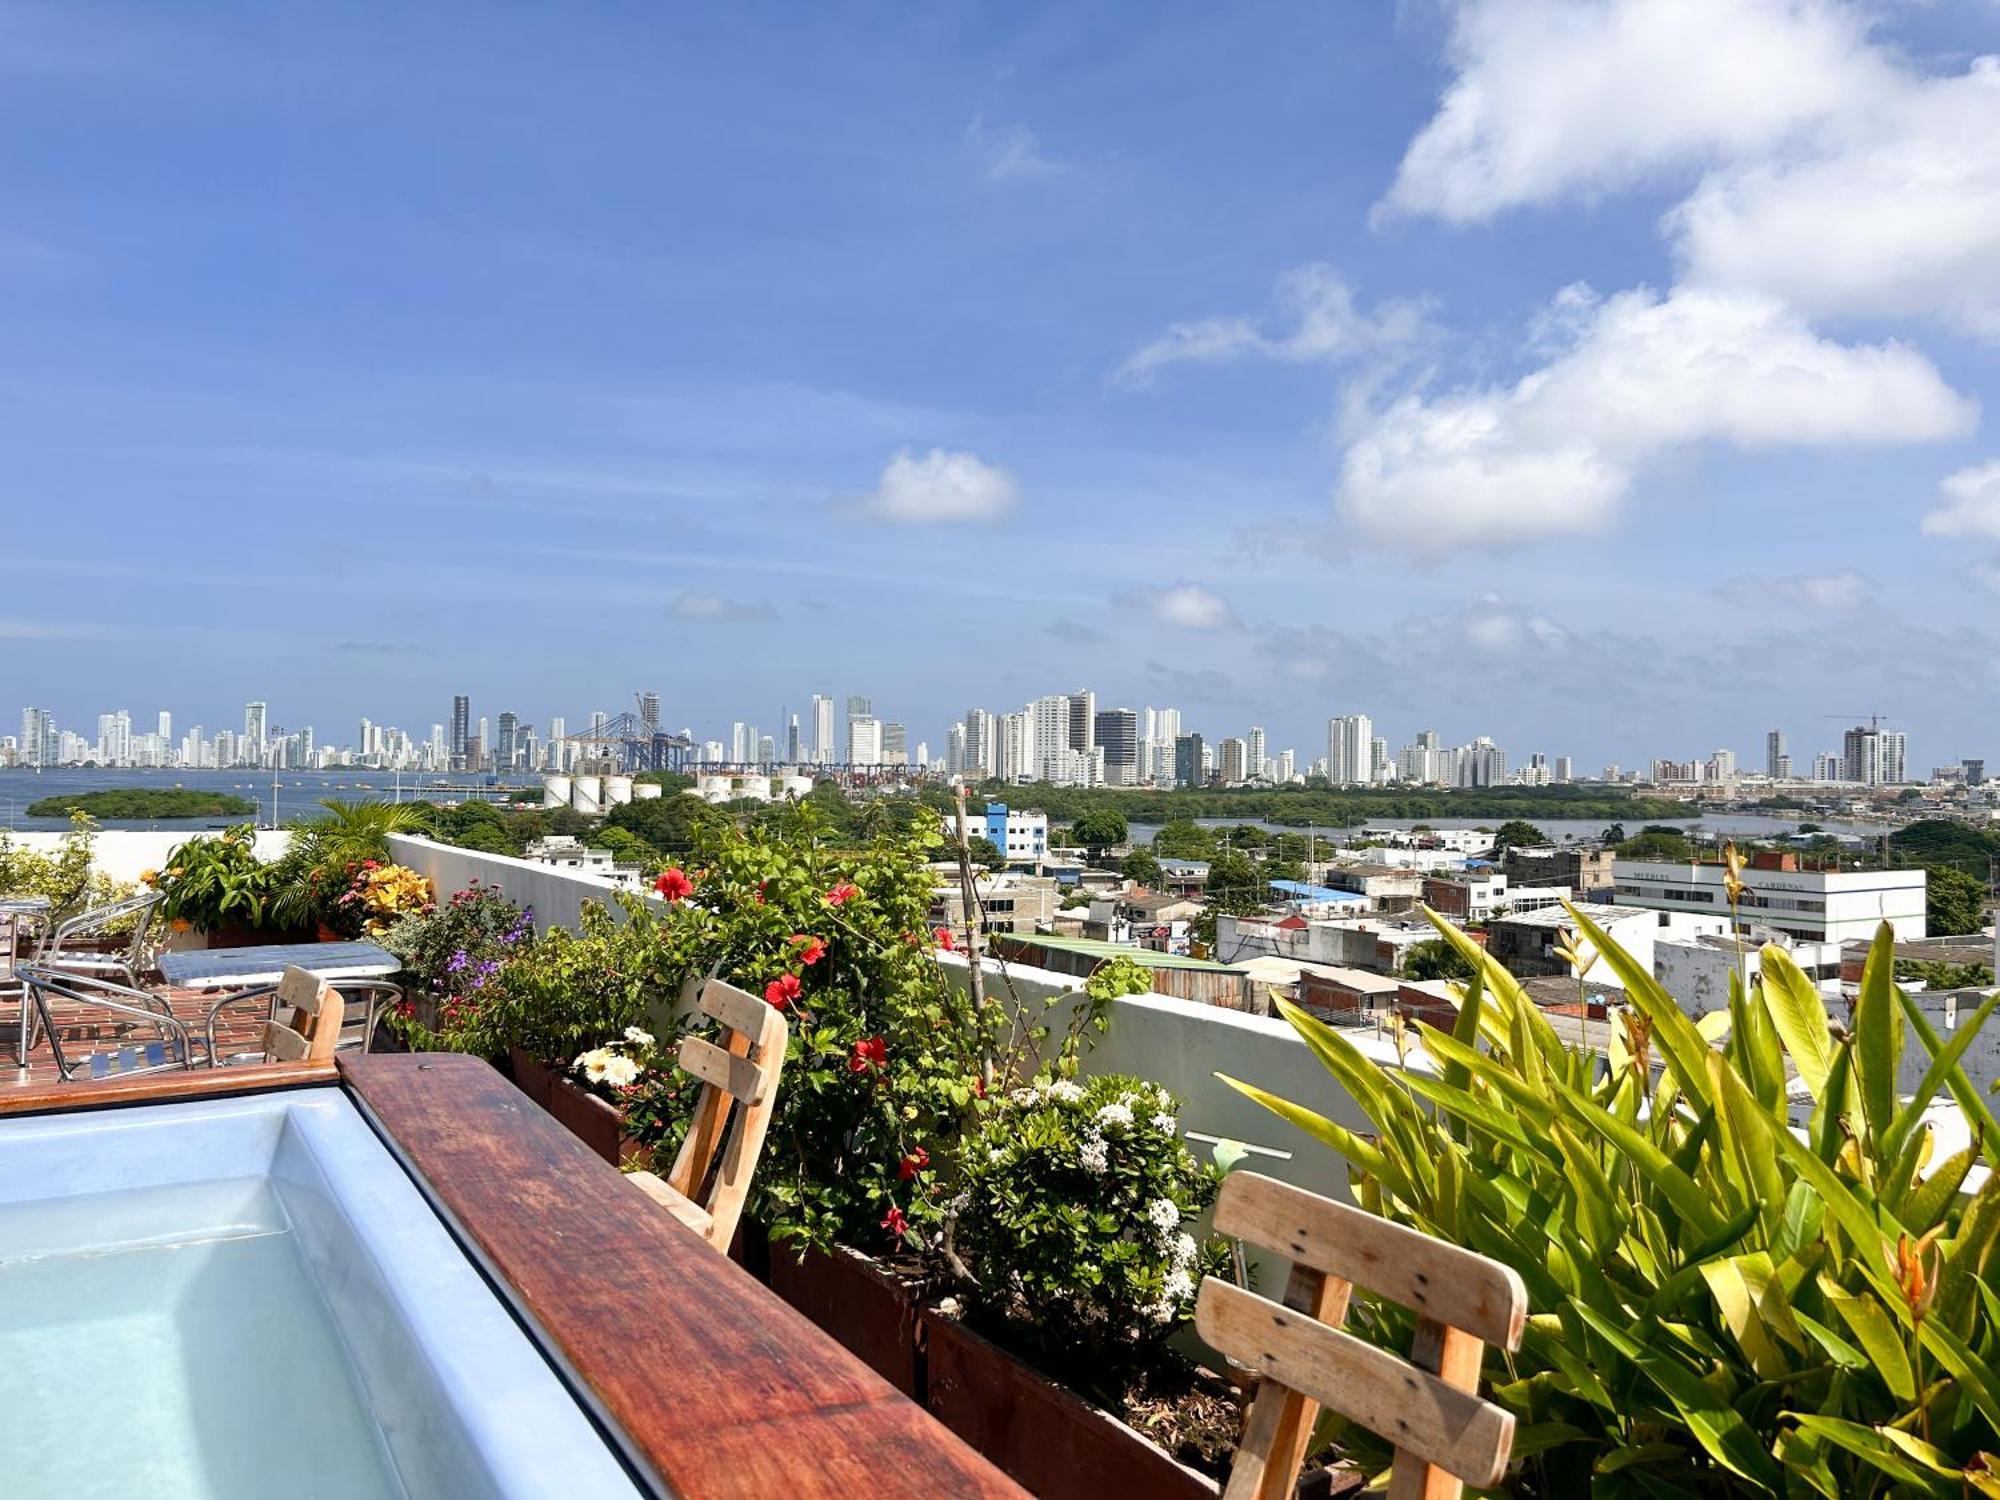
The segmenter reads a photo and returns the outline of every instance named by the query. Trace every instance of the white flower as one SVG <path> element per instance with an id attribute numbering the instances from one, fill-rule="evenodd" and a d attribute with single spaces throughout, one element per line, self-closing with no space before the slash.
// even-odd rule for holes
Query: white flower
<path id="1" fill-rule="evenodd" d="M 1171 1303 L 1182 1303 L 1194 1295 L 1196 1285 L 1192 1276 L 1187 1271 L 1178 1269 L 1169 1273 L 1162 1284 L 1163 1298 Z"/>
<path id="2" fill-rule="evenodd" d="M 1190 1234 L 1181 1233 L 1169 1249 L 1170 1257 L 1176 1268 L 1184 1268 L 1194 1263 L 1198 1254 L 1197 1242 Z M 1185 1274 L 1183 1269 L 1176 1274 Z"/>
<path id="3" fill-rule="evenodd" d="M 624 1087 L 636 1081 L 639 1071 L 637 1063 L 630 1058 L 620 1055 L 610 1055 L 604 1063 L 600 1075 L 605 1082 L 615 1087 Z"/>
<path id="4" fill-rule="evenodd" d="M 1029 1087 L 1022 1087 L 1012 1091 L 1008 1098 L 1016 1107 L 1026 1108 L 1032 1107 L 1037 1104 L 1042 1096 L 1036 1089 Z"/>
<path id="5" fill-rule="evenodd" d="M 990 1148 L 989 1153 L 989 1162 L 996 1163 L 1003 1161 L 1006 1154 L 1004 1150 L 1000 1148 Z"/>
<path id="6" fill-rule="evenodd" d="M 624 1035 L 627 1042 L 640 1047 L 649 1048 L 655 1045 L 656 1039 L 653 1034 L 649 1033 L 638 1027 L 634 1026 L 626 1029 Z"/>
<path id="7" fill-rule="evenodd" d="M 1145 1215 L 1159 1233 L 1166 1234 L 1178 1228 L 1181 1217 L 1179 1209 L 1170 1199 L 1158 1198 L 1147 1203 Z"/>
<path id="8" fill-rule="evenodd" d="M 962 1312 L 962 1305 L 956 1297 L 947 1297 L 940 1300 L 936 1306 L 936 1310 L 939 1314 L 949 1317 L 959 1317 Z"/>
<path id="9" fill-rule="evenodd" d="M 1047 1091 L 1050 1097 L 1060 1103 L 1071 1104 L 1079 1102 L 1084 1097 L 1084 1091 L 1080 1086 L 1069 1080 L 1061 1080 L 1049 1085 Z"/>
<path id="10" fill-rule="evenodd" d="M 962 1191 L 946 1203 L 946 1211 L 953 1216 L 963 1213 L 970 1203 L 970 1191 Z"/>
<path id="11" fill-rule="evenodd" d="M 1079 1151 L 1079 1164 L 1088 1172 L 1095 1174 L 1103 1174 L 1108 1168 L 1108 1150 L 1105 1141 L 1100 1137 L 1094 1135 L 1087 1138 Z"/>
<path id="12" fill-rule="evenodd" d="M 607 1048 L 598 1048 L 584 1053 L 577 1058 L 576 1065 L 584 1069 L 588 1081 L 595 1083 L 604 1080 L 607 1065 L 613 1056 Z"/>
<path id="13" fill-rule="evenodd" d="M 1123 1129 L 1131 1126 L 1135 1122 L 1132 1110 L 1123 1102 L 1114 1102 L 1099 1109 L 1095 1117 L 1099 1128 L 1106 1131 Z"/>
<path id="14" fill-rule="evenodd" d="M 1176 1306 L 1171 1300 L 1161 1300 L 1141 1310 L 1155 1324 L 1163 1324 L 1172 1321 L 1176 1315 Z"/>

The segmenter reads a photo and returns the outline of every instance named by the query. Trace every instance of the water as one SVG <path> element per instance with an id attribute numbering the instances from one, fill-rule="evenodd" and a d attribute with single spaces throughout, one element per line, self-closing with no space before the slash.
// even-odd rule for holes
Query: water
<path id="1" fill-rule="evenodd" d="M 261 1177 L 0 1206 L 0 1491 L 13 1500 L 246 1500 L 401 1500 L 405 1493 L 393 1472 L 379 1428 L 361 1401 L 337 1334 L 269 1182 Z"/>
<path id="2" fill-rule="evenodd" d="M 1632 816 L 1620 820 L 1629 836 L 1652 824 L 1685 829 L 1699 828 L 1708 836 L 1766 837 L 1796 832 L 1801 821 L 1810 821 L 1826 832 L 1875 839 L 1900 825 L 1889 823 L 1864 823 L 1828 820 L 1806 813 L 1784 816 L 1743 813 L 1712 813 L 1699 818 L 1647 818 Z M 1420 824 L 1439 829 L 1497 828 L 1507 817 L 1492 816 L 1481 818 L 1367 818 L 1364 826 L 1407 830 Z M 1613 819 L 1526 819 L 1557 841 L 1597 840 Z M 1200 818 L 1193 821 L 1205 827 L 1255 826 L 1266 831 L 1301 834 L 1316 833 L 1321 839 L 1343 839 L 1358 829 L 1285 825 L 1244 818 Z M 1159 824 L 1130 823 L 1129 834 L 1133 844 L 1148 843 L 1157 832 Z"/>
<path id="3" fill-rule="evenodd" d="M 251 821 L 269 827 L 272 819 L 272 775 L 249 770 L 199 771 L 180 769 L 89 769 L 61 768 L 38 771 L 18 769 L 0 770 L 0 828 L 59 830 L 68 827 L 67 818 L 29 818 L 24 809 L 42 797 L 131 788 L 192 790 L 233 794 L 257 804 L 256 816 L 184 819 L 105 819 L 106 828 L 197 831 Z M 345 801 L 394 800 L 397 794 L 397 773 L 359 768 L 320 772 L 287 770 L 277 773 L 277 812 L 279 824 L 322 813 L 321 799 Z M 484 785 L 484 776 L 402 773 L 401 799 L 461 800 L 465 794 L 429 790 L 440 785 Z M 503 785 L 528 786 L 520 781 Z"/>

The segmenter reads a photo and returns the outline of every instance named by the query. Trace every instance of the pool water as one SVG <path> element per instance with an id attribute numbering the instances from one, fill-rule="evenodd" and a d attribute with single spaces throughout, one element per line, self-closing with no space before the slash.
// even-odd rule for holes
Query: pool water
<path id="1" fill-rule="evenodd" d="M 144 1496 L 164 1500 L 261 1500 L 275 1496 L 400 1500 L 405 1495 L 282 1202 L 266 1177 L 226 1179 L 0 1205 L 0 1425 L 9 1435 L 3 1489 L 10 1500 L 90 1500 Z"/>

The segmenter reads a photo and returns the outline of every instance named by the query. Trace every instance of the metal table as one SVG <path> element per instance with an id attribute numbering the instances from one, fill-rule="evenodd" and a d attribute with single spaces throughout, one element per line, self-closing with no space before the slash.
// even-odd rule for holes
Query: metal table
<path id="1" fill-rule="evenodd" d="M 393 987 L 379 984 L 402 968 L 402 961 L 385 949 L 363 942 L 269 945 L 160 954 L 157 964 L 162 976 L 169 986 L 206 991 L 226 991 L 209 1010 L 210 1066 L 217 1065 L 213 1044 L 216 1013 L 240 999 L 247 1000 L 252 992 L 270 988 L 270 1012 L 275 1018 L 277 1003 L 275 988 L 287 967 L 300 967 L 338 986 L 341 980 L 378 981 L 370 990 L 358 1044 L 364 1051 L 371 1041 L 383 1001 L 397 994 Z"/>

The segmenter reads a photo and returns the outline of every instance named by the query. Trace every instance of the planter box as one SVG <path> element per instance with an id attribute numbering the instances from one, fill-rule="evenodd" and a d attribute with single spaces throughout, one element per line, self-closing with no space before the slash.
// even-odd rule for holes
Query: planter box
<path id="1" fill-rule="evenodd" d="M 958 1321 L 926 1309 L 922 1316 L 928 1375 L 925 1405 L 941 1422 L 1042 1500 L 1097 1500 L 1104 1496 L 1143 1495 L 1152 1500 L 1218 1500 L 1222 1486 L 1216 1481 L 1183 1464 L 1139 1432 L 1036 1371 Z"/>
<path id="2" fill-rule="evenodd" d="M 549 1110 L 552 1088 L 556 1074 L 540 1061 L 518 1048 L 512 1048 L 509 1054 L 509 1070 L 515 1086 L 544 1110 Z"/>
<path id="3" fill-rule="evenodd" d="M 560 1072 L 517 1048 L 510 1049 L 508 1071 L 519 1089 L 605 1160 L 615 1166 L 639 1154 L 641 1147 L 624 1134 L 622 1116 L 613 1105 L 571 1082 Z"/>
<path id="4" fill-rule="evenodd" d="M 878 1262 L 842 1246 L 828 1254 L 772 1243 L 769 1247 L 769 1284 L 774 1291 L 912 1399 L 923 1400 L 923 1373 L 918 1340 L 918 1302 L 922 1286 L 895 1275 Z"/>

